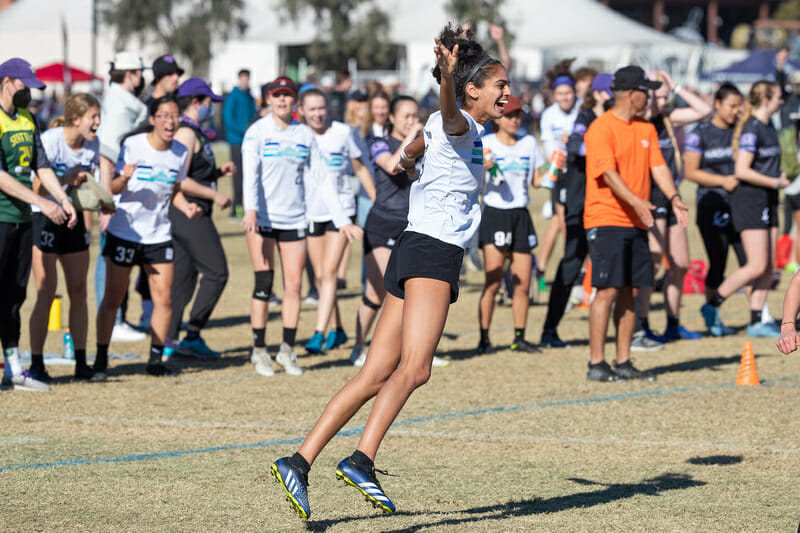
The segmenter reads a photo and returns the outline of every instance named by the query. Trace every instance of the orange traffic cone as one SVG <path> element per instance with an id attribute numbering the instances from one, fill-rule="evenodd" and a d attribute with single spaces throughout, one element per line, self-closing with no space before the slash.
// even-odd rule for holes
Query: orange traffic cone
<path id="1" fill-rule="evenodd" d="M 588 309 L 590 305 L 591 301 L 592 293 L 592 285 L 591 281 L 592 277 L 592 265 L 590 261 L 586 266 L 582 286 L 583 284 L 584 297 L 582 303 L 577 307 L 583 309 Z"/>
<path id="2" fill-rule="evenodd" d="M 738 385 L 744 385 L 755 386 L 760 385 L 760 381 L 758 377 L 752 344 L 750 342 L 746 342 L 744 346 L 739 369 L 735 384 Z"/>

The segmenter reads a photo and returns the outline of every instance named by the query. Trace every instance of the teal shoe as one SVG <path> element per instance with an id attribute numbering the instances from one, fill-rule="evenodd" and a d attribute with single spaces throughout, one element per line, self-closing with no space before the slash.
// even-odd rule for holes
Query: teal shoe
<path id="1" fill-rule="evenodd" d="M 319 354 L 323 349 L 323 345 L 324 339 L 322 334 L 316 331 L 307 343 L 305 347 L 308 352 L 314 354 Z"/>
<path id="2" fill-rule="evenodd" d="M 221 357 L 221 353 L 213 350 L 208 347 L 202 337 L 198 337 L 192 341 L 185 339 L 181 341 L 177 348 L 177 352 L 182 355 L 204 359 L 216 359 Z"/>
<path id="3" fill-rule="evenodd" d="M 323 349 L 326 350 L 334 349 L 346 343 L 348 339 L 348 337 L 342 328 L 337 330 L 331 330 L 328 334 L 326 338 L 325 344 Z"/>
<path id="4" fill-rule="evenodd" d="M 747 325 L 747 335 L 751 337 L 770 338 L 780 338 L 780 330 L 773 324 L 767 324 L 758 322 L 760 323 Z"/>

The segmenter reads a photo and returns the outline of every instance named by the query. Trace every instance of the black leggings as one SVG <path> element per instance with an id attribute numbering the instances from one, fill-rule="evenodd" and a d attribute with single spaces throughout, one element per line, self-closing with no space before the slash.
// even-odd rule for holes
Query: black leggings
<path id="1" fill-rule="evenodd" d="M 544 333 L 555 331 L 565 312 L 572 286 L 578 281 L 583 263 L 588 253 L 588 246 L 586 238 L 586 233 L 582 225 L 570 224 L 566 228 L 566 239 L 563 257 L 559 264 L 555 280 L 552 285 L 546 318 L 543 329 Z"/>
<path id="2" fill-rule="evenodd" d="M 228 269 L 225 253 L 218 233 L 210 214 L 205 213 L 196 219 L 190 220 L 181 212 L 170 206 L 174 252 L 174 279 L 172 289 L 172 317 L 168 336 L 177 340 L 184 310 L 193 296 L 199 273 L 203 275 L 190 313 L 189 325 L 199 330 L 205 326 L 222 293 L 228 279 Z"/>
<path id="3" fill-rule="evenodd" d="M 698 225 L 709 260 L 709 266 L 706 281 L 706 287 L 715 290 L 720 286 L 723 280 L 728 257 L 729 247 L 733 246 L 739 265 L 743 266 L 746 262 L 746 255 L 740 238 L 730 223 L 725 229 L 711 225 Z"/>
<path id="4" fill-rule="evenodd" d="M 0 223 L 0 282 L 2 286 L 0 293 L 0 340 L 4 349 L 17 347 L 20 336 L 21 324 L 20 309 L 26 298 L 26 291 L 30 274 L 32 258 L 33 234 L 32 223 Z"/>

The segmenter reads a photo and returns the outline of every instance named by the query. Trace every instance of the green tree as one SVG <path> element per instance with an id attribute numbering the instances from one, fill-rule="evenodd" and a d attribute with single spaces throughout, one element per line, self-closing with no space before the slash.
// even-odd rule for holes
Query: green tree
<path id="1" fill-rule="evenodd" d="M 490 55 L 497 56 L 500 52 L 496 42 L 490 34 L 489 25 L 493 24 L 504 27 L 505 25 L 499 10 L 505 0 L 449 0 L 444 9 L 460 24 L 470 22 L 475 33 L 474 37 L 487 51 Z M 514 35 L 504 28 L 504 40 L 507 47 L 511 45 L 514 39 Z"/>
<path id="2" fill-rule="evenodd" d="M 104 21 L 116 30 L 116 46 L 122 48 L 133 39 L 137 39 L 140 45 L 155 38 L 165 51 L 186 57 L 191 62 L 189 72 L 198 77 L 204 77 L 208 72 L 208 68 L 211 57 L 210 43 L 213 36 L 227 39 L 230 35 L 243 33 L 247 26 L 242 14 L 246 0 L 101 0 L 101 13 Z"/>
<path id="3" fill-rule="evenodd" d="M 375 5 L 374 0 L 281 0 L 281 9 L 283 14 L 293 21 L 297 21 L 305 10 L 313 11 L 319 31 L 308 49 L 309 60 L 320 70 L 333 70 L 345 68 L 348 59 L 354 57 L 363 68 L 377 68 L 383 66 L 391 51 L 392 47 L 387 38 L 390 27 L 390 20 L 388 15 Z"/>

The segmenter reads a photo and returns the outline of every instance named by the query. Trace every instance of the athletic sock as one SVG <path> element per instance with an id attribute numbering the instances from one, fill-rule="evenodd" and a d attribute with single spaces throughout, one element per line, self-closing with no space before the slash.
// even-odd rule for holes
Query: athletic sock
<path id="1" fill-rule="evenodd" d="M 109 345 L 107 344 L 102 345 L 98 343 L 97 348 L 97 353 L 94 365 L 94 369 L 100 371 L 105 371 L 108 366 L 108 349 Z"/>
<path id="2" fill-rule="evenodd" d="M 266 347 L 265 342 L 265 334 L 266 328 L 252 328 L 253 334 L 254 343 L 254 347 L 261 348 Z"/>
<path id="3" fill-rule="evenodd" d="M 151 344 L 150 354 L 149 355 L 148 366 L 162 363 L 162 358 L 164 346 L 163 345 Z"/>
<path id="4" fill-rule="evenodd" d="M 196 330 L 188 329 L 184 340 L 189 341 L 189 342 L 194 341 L 200 338 L 200 330 Z"/>
<path id="5" fill-rule="evenodd" d="M 298 453 L 294 453 L 289 459 L 290 464 L 301 470 L 306 476 L 310 470 L 311 467 L 303 456 Z"/>
<path id="6" fill-rule="evenodd" d="M 31 353 L 31 368 L 38 370 L 44 370 L 44 361 L 42 352 L 37 354 Z"/>
<path id="7" fill-rule="evenodd" d="M 753 325 L 761 323 L 762 310 L 751 310 L 751 315 L 750 324 Z"/>
<path id="8" fill-rule="evenodd" d="M 525 328 L 515 328 L 514 331 L 514 339 L 517 340 L 524 340 L 524 338 Z"/>
<path id="9" fill-rule="evenodd" d="M 374 467 L 373 461 L 365 454 L 359 450 L 355 450 L 355 452 L 350 456 L 353 461 L 356 465 L 364 470 L 368 471 Z"/>
<path id="10" fill-rule="evenodd" d="M 283 342 L 287 344 L 291 347 L 295 346 L 297 328 L 287 328 L 283 327 Z"/>
<path id="11" fill-rule="evenodd" d="M 86 349 L 75 349 L 75 369 L 82 369 L 87 368 L 86 357 Z"/>
<path id="12" fill-rule="evenodd" d="M 680 321 L 679 320 L 679 316 L 667 316 L 667 327 L 670 328 L 678 328 L 679 326 Z"/>
<path id="13" fill-rule="evenodd" d="M 644 329 L 649 330 L 650 328 L 649 324 L 649 320 L 647 316 L 643 316 L 645 317 L 640 317 L 641 328 Z"/>
<path id="14" fill-rule="evenodd" d="M 485 329 L 481 328 L 480 331 L 480 343 L 483 344 L 489 344 L 489 328 Z"/>
<path id="15" fill-rule="evenodd" d="M 715 294 L 712 298 L 707 301 L 707 303 L 715 307 L 720 307 L 725 300 L 726 299 L 722 297 L 718 294 Z"/>
<path id="16" fill-rule="evenodd" d="M 15 346 L 4 349 L 4 377 L 11 377 L 20 375 L 23 371 L 19 360 L 19 352 L 18 347 Z"/>

